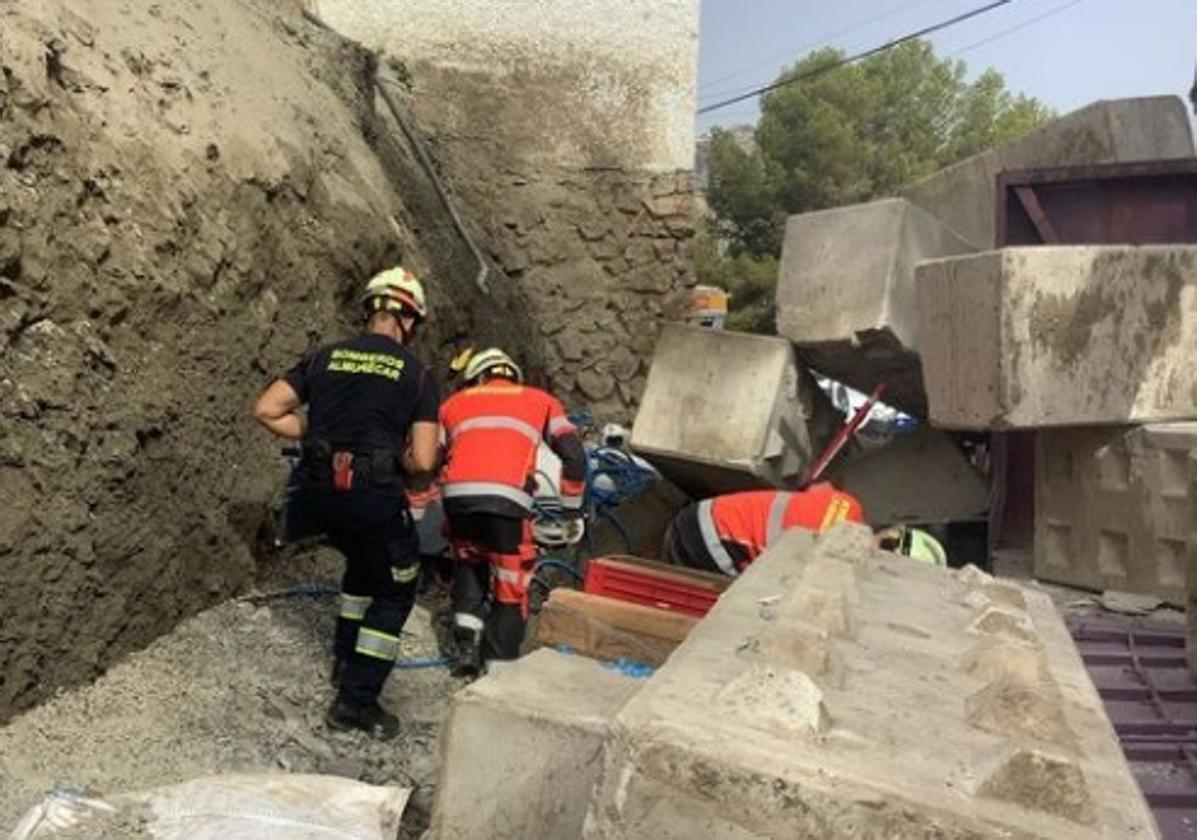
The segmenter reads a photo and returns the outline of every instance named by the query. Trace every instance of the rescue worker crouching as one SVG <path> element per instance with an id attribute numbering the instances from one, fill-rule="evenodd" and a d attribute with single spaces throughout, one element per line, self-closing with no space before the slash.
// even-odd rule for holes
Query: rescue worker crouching
<path id="1" fill-rule="evenodd" d="M 442 474 L 442 490 L 451 553 L 455 564 L 452 590 L 454 633 L 458 654 L 452 670 L 455 676 L 477 675 L 486 659 L 516 659 L 523 640 L 527 615 L 527 589 L 536 556 L 532 533 L 532 512 L 537 450 L 543 440 L 562 461 L 560 493 L 564 515 L 570 519 L 580 518 L 586 472 L 585 453 L 580 437 L 557 399 L 537 388 L 524 384 L 521 369 L 505 352 L 492 347 L 472 356 L 464 372 L 465 387 L 444 402 L 440 415 L 447 455 Z"/>
<path id="2" fill-rule="evenodd" d="M 841 522 L 864 523 L 864 513 L 860 502 L 850 494 L 838 490 L 828 483 L 819 483 L 800 491 L 762 490 L 727 494 L 687 505 L 674 518 L 666 532 L 662 553 L 665 562 L 736 577 L 787 529 L 798 528 L 819 532 L 830 528 Z"/>
<path id="3" fill-rule="evenodd" d="M 399 634 L 414 604 L 419 572 L 419 545 L 405 493 L 404 474 L 430 473 L 436 467 L 439 395 L 430 373 L 406 346 L 427 314 L 423 286 L 413 274 L 401 267 L 380 273 L 370 281 L 362 299 L 366 320 L 365 331 L 357 337 L 325 345 L 309 354 L 261 394 L 254 409 L 254 418 L 281 438 L 303 441 L 303 453 L 296 489 L 288 515 L 300 532 L 325 535 L 346 560 L 336 632 L 334 677 L 338 692 L 325 720 L 334 729 L 361 729 L 386 739 L 398 733 L 399 720 L 379 705 L 378 697 L 399 653 Z"/>

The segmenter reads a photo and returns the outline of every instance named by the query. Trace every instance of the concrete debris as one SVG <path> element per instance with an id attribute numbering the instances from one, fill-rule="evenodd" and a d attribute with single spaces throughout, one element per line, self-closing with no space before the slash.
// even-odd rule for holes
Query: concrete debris
<path id="1" fill-rule="evenodd" d="M 1163 96 L 1099 101 L 1042 126 L 1013 142 L 957 163 L 903 190 L 902 195 L 983 248 L 998 245 L 996 234 L 996 176 L 1004 170 L 1187 158 L 1195 154 L 1188 112 L 1179 97 Z"/>
<path id="2" fill-rule="evenodd" d="M 984 519 L 989 505 L 989 486 L 986 477 L 970 463 L 957 442 L 948 434 L 922 425 L 913 432 L 898 435 L 881 447 L 864 450 L 854 457 L 847 457 L 833 466 L 827 477 L 834 485 L 859 499 L 870 522 L 876 524 L 909 523 L 947 523 Z"/>
<path id="3" fill-rule="evenodd" d="M 1106 591 L 1100 598 L 1099 603 L 1104 610 L 1125 615 L 1138 616 L 1149 615 L 1164 605 L 1163 600 L 1155 596 L 1113 591 Z"/>
<path id="4" fill-rule="evenodd" d="M 787 222 L 777 290 L 777 333 L 796 343 L 805 362 L 820 372 L 869 394 L 882 381 L 887 385 L 886 401 L 913 414 L 925 415 L 926 403 L 918 357 L 920 321 L 915 283 L 914 266 L 923 260 L 975 252 L 980 246 L 968 242 L 925 211 L 899 198 L 793 216 Z"/>
<path id="5" fill-rule="evenodd" d="M 928 567 L 874 549 L 867 529 L 844 527 L 819 537 L 792 531 L 745 572 L 658 673 L 618 712 L 604 750 L 602 773 L 586 823 L 586 839 L 719 837 L 930 838 L 1150 839 L 1159 835 L 1071 641 L 1048 596 L 999 582 L 975 570 L 959 573 Z M 803 594 L 819 591 L 852 619 L 823 622 L 831 663 L 823 673 L 808 672 L 773 657 L 780 646 L 757 644 L 784 623 L 799 628 L 811 618 Z M 767 617 L 757 599 L 786 593 Z M 760 710 L 745 699 L 766 701 Z"/>
<path id="6" fill-rule="evenodd" d="M 673 325 L 663 331 L 654 355 L 642 403 L 633 428 L 631 447 L 683 490 L 697 497 L 770 484 L 780 486 L 797 478 L 812 456 L 814 445 L 807 424 L 814 414 L 818 389 L 809 373 L 797 366 L 790 343 L 781 339 Z"/>
<path id="7" fill-rule="evenodd" d="M 1197 371 L 1190 361 L 1197 355 L 1197 310 L 1187 303 L 1197 292 L 1197 247 L 1078 246 L 1017 248 L 924 263 L 917 270 L 923 325 L 923 366 L 933 424 L 943 428 L 985 430 L 1099 424 L 1126 424 L 1188 419 L 1197 415 Z"/>
<path id="8" fill-rule="evenodd" d="M 442 770 L 431 834 L 433 840 L 524 840 L 528 838 L 578 838 L 600 767 L 598 760 L 613 717 L 638 689 L 642 681 L 607 670 L 592 660 L 545 649 L 496 670 L 458 693 L 442 737 Z"/>
<path id="9" fill-rule="evenodd" d="M 1189 496 L 1188 459 L 1197 449 L 1197 423 L 1175 423 L 1128 429 L 1121 427 L 1040 431 L 1037 437 L 1036 465 L 1034 573 L 1043 580 L 1100 591 L 1113 590 L 1160 599 L 1174 605 L 1184 605 L 1187 545 L 1197 522 Z"/>

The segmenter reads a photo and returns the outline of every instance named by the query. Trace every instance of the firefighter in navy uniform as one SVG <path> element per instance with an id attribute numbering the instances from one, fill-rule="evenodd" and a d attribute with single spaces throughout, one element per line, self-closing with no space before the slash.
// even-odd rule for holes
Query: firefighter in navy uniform
<path id="1" fill-rule="evenodd" d="M 362 300 L 367 326 L 360 336 L 319 347 L 263 392 L 254 409 L 255 419 L 278 436 L 303 443 L 299 483 L 288 514 L 300 532 L 321 533 L 347 558 L 335 642 L 334 680 L 339 690 L 325 720 L 334 729 L 361 729 L 381 738 L 392 738 L 399 730 L 399 720 L 380 706 L 377 700 L 399 654 L 399 634 L 414 604 L 418 584 L 419 544 L 405 493 L 404 475 L 431 473 L 437 463 L 439 394 L 429 370 L 405 347 L 427 314 L 423 287 L 413 274 L 401 267 L 382 272 L 370 281 Z"/>
<path id="2" fill-rule="evenodd" d="M 581 439 L 557 398 L 525 383 L 519 366 L 502 350 L 490 348 L 473 355 L 464 369 L 465 388 L 446 400 L 440 414 L 447 452 L 442 475 L 442 489 L 451 552 L 455 565 L 452 595 L 458 656 L 451 670 L 456 677 L 478 675 L 484 660 L 517 658 L 524 635 L 527 615 L 527 589 L 536 556 L 531 523 L 537 452 L 544 441 L 563 462 L 559 490 L 565 517 L 579 527 L 586 475 L 586 457 Z"/>

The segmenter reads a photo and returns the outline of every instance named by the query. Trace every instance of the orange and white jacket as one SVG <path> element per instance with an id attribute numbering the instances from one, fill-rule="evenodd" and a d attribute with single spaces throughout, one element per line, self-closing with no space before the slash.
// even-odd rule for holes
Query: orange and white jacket
<path id="1" fill-rule="evenodd" d="M 461 390 L 443 403 L 439 414 L 447 458 L 441 478 L 443 496 L 447 505 L 464 506 L 473 511 L 522 516 L 531 512 L 536 481 L 537 450 L 543 440 L 562 461 L 560 496 L 565 510 L 580 510 L 585 486 L 586 458 L 580 437 L 557 399 L 538 388 L 502 379 L 492 379 L 482 384 Z"/>

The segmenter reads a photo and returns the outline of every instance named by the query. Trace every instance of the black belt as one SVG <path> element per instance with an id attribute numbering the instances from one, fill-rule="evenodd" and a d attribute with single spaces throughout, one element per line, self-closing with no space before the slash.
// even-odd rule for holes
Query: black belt
<path id="1" fill-rule="evenodd" d="M 341 446 L 322 441 L 305 441 L 302 445 L 303 458 L 307 464 L 321 468 L 332 468 L 334 455 L 345 453 L 352 455 L 352 468 L 356 477 L 375 483 L 389 483 L 401 478 L 403 473 L 400 455 L 396 450 L 390 449 L 364 450 L 350 446 Z"/>

